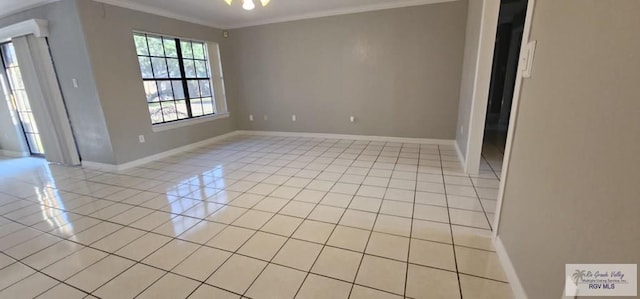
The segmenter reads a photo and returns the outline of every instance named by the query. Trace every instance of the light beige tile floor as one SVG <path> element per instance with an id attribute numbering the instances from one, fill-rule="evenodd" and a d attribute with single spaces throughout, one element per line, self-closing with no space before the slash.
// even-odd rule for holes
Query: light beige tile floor
<path id="1" fill-rule="evenodd" d="M 453 146 L 309 138 L 238 136 L 119 173 L 45 164 L 44 160 L 32 158 L 0 160 L 0 298 L 383 298 L 511 298 L 510 289 L 491 243 L 491 227 L 499 181 L 485 160 L 480 175 L 470 177 L 462 172 Z"/>

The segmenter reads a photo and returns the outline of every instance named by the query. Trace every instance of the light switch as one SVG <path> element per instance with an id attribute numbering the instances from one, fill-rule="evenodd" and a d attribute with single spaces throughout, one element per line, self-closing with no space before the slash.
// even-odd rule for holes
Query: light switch
<path id="1" fill-rule="evenodd" d="M 522 53 L 522 55 L 520 63 L 522 65 L 521 70 L 522 68 L 522 77 L 525 78 L 531 78 L 532 69 L 536 46 L 536 41 L 531 41 L 526 45 L 526 49 Z"/>
<path id="2" fill-rule="evenodd" d="M 76 78 L 74 78 L 73 77 L 72 82 L 74 88 L 79 88 L 78 82 Z"/>

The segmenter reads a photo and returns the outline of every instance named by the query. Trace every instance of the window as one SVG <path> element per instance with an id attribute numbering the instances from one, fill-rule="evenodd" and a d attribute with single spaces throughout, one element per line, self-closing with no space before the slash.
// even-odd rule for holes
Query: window
<path id="1" fill-rule="evenodd" d="M 139 64 L 144 86 L 149 113 L 153 125 L 213 115 L 219 110 L 216 104 L 213 82 L 219 82 L 221 90 L 222 77 L 219 64 L 211 66 L 209 62 L 207 44 L 204 42 L 136 32 L 134 38 Z M 219 53 L 214 50 L 215 58 L 219 63 Z M 212 76 L 212 68 L 219 73 L 218 76 Z M 223 90 L 221 96 L 224 97 Z"/>

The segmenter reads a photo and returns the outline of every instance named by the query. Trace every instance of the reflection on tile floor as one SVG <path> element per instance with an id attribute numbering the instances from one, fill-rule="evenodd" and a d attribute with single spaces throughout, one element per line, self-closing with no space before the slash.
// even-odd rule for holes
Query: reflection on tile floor
<path id="1" fill-rule="evenodd" d="M 479 176 L 464 176 L 452 146 L 308 138 L 238 136 L 120 173 L 113 173 L 45 164 L 41 159 L 0 159 L 0 298 L 295 298 L 512 298 L 490 239 L 498 181 L 493 171 L 483 170 Z"/>

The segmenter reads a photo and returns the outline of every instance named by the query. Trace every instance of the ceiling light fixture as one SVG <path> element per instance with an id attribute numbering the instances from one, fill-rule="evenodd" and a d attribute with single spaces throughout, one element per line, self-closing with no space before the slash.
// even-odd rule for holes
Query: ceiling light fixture
<path id="1" fill-rule="evenodd" d="M 255 7 L 255 5 L 252 0 L 243 0 L 243 6 L 242 4 L 243 9 L 248 10 L 253 10 Z"/>
<path id="2" fill-rule="evenodd" d="M 255 7 L 256 6 L 253 0 L 242 0 L 243 4 L 242 5 L 243 9 L 247 10 L 248 11 L 253 10 Z M 261 4 L 263 7 L 267 6 L 270 2 L 270 0 L 259 0 Z M 223 0 L 229 5 L 231 5 L 233 1 L 234 0 Z"/>

